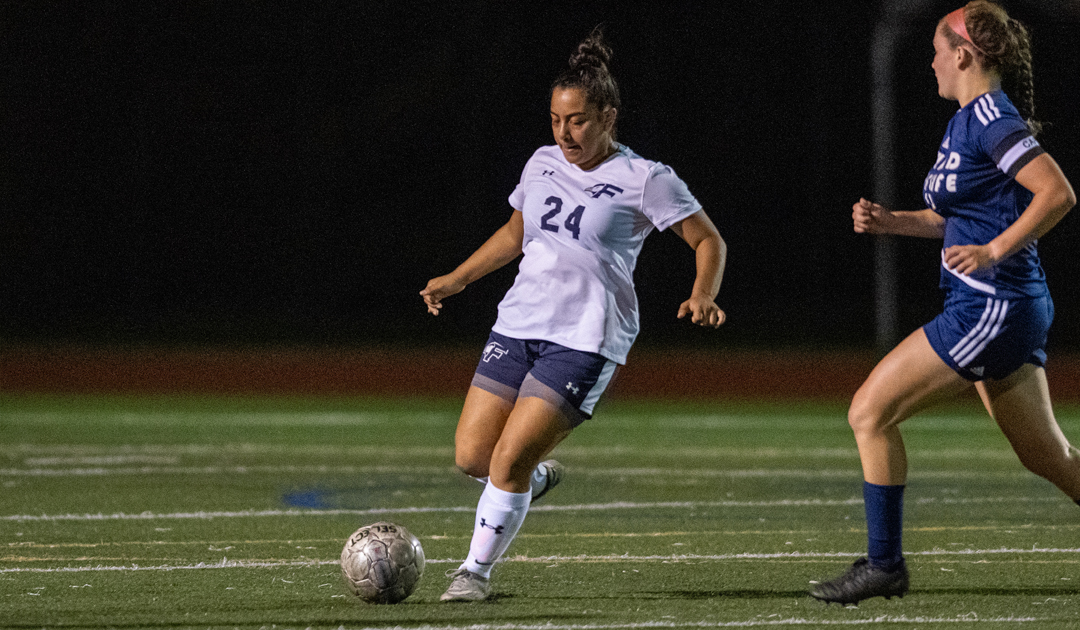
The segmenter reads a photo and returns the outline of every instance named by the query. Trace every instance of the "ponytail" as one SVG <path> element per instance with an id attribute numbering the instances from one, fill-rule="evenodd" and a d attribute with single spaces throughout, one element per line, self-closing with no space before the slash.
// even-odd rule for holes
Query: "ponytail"
<path id="1" fill-rule="evenodd" d="M 986 70 L 996 70 L 1002 78 L 1002 89 L 1010 95 L 1033 136 L 1042 130 L 1043 124 L 1035 118 L 1034 85 L 1031 39 L 1027 28 L 1019 21 L 1010 17 L 1002 7 L 988 0 L 973 0 L 963 8 L 964 23 L 972 45 L 981 56 L 982 67 Z M 960 44 L 962 38 L 946 27 L 945 31 L 953 47 Z"/>
<path id="2" fill-rule="evenodd" d="M 1041 132 L 1043 124 L 1035 118 L 1033 62 L 1030 37 L 1024 25 L 1018 21 L 1010 18 L 1008 26 L 1019 44 L 1013 63 L 1008 65 L 1005 72 L 1011 84 L 1011 88 L 1015 94 L 1018 109 L 1034 136 Z"/>

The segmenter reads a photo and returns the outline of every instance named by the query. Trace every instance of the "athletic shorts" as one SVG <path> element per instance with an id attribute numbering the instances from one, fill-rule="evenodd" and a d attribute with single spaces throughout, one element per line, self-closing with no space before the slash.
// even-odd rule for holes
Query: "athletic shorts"
<path id="1" fill-rule="evenodd" d="M 537 397 L 556 405 L 574 427 L 591 417 L 594 407 L 612 380 L 618 364 L 598 354 L 574 350 L 554 343 L 538 340 L 520 340 L 492 332 L 485 347 L 471 385 L 496 395 L 512 403 L 519 397 Z"/>
<path id="2" fill-rule="evenodd" d="M 1026 363 L 1045 368 L 1047 334 L 1054 315 L 1053 303 L 1050 296 L 1009 300 L 953 291 L 946 299 L 944 312 L 923 327 L 930 344 L 941 358 L 960 375 L 969 380 L 1003 379 Z"/>

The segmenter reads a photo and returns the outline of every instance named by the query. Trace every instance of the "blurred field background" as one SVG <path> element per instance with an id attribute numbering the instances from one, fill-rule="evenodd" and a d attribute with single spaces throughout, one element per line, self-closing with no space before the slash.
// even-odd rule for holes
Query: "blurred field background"
<path id="1" fill-rule="evenodd" d="M 640 343 L 703 352 L 735 349 L 881 351 L 891 344 L 878 339 L 876 240 L 852 233 L 851 205 L 861 197 L 889 196 L 898 209 L 921 207 L 921 186 L 956 104 L 938 98 L 931 63 L 933 26 L 957 1 L 801 2 L 766 0 L 707 3 L 682 1 L 643 6 L 616 2 L 564 3 L 352 3 L 339 0 L 269 5 L 241 1 L 120 3 L 106 0 L 73 7 L 58 2 L 0 5 L 1 147 L 0 170 L 0 351 L 22 344 L 206 349 L 297 346 L 324 349 L 406 345 L 423 348 L 482 344 L 516 269 L 512 264 L 450 299 L 440 318 L 427 316 L 417 294 L 430 277 L 449 272 L 508 219 L 510 195 L 531 152 L 552 140 L 547 113 L 549 85 L 579 41 L 598 23 L 606 26 L 625 105 L 619 116 L 619 139 L 641 155 L 671 165 L 707 210 L 729 245 L 729 264 L 718 302 L 730 315 L 722 331 L 704 331 L 674 319 L 693 282 L 693 252 L 672 233 L 653 234 L 646 243 L 635 276 L 643 316 Z M 1072 0 L 1011 0 L 1004 5 L 1033 30 L 1037 113 L 1050 124 L 1040 139 L 1075 185 L 1080 181 L 1079 57 L 1074 52 L 1080 9 Z M 940 309 L 938 242 L 897 239 L 892 342 L 929 320 Z M 1080 351 L 1079 221 L 1070 215 L 1039 243 L 1058 308 L 1050 355 Z M 882 82 L 894 90 L 893 146 L 879 147 L 872 115 Z M 872 62 L 887 49 L 895 54 L 886 74 Z M 882 150 L 895 160 L 891 169 L 876 165 Z"/>
<path id="2" fill-rule="evenodd" d="M 464 558 L 480 487 L 453 469 L 452 438 L 459 400 L 416 397 L 2 394 L 0 398 L 0 628 L 415 628 L 429 630 L 551 630 L 734 627 L 1073 628 L 1080 608 L 1076 506 L 1047 483 L 1022 470 L 1004 439 L 974 401 L 927 412 L 904 426 L 911 462 L 904 544 L 913 575 L 911 593 L 901 600 L 872 599 L 855 608 L 827 607 L 805 594 L 812 581 L 834 576 L 866 549 L 858 457 L 839 403 L 612 400 L 554 452 L 568 466 L 565 483 L 534 507 L 496 575 L 492 602 L 458 605 L 438 602 L 449 570 Z M 381 520 L 400 523 L 419 536 L 430 562 L 415 594 L 397 606 L 367 605 L 350 597 L 341 581 L 337 560 L 346 537 L 361 525 Z M 1075 438 L 1080 430 L 1080 407 L 1066 404 L 1058 409 L 1064 431 Z"/>

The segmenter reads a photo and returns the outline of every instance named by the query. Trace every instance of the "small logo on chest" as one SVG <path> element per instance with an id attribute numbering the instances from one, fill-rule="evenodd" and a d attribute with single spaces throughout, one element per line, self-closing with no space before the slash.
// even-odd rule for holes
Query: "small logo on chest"
<path id="1" fill-rule="evenodd" d="M 587 192 L 590 193 L 593 198 L 598 198 L 602 195 L 606 195 L 610 197 L 614 197 L 616 193 L 621 193 L 625 190 L 611 184 L 602 183 L 583 189 Z"/>

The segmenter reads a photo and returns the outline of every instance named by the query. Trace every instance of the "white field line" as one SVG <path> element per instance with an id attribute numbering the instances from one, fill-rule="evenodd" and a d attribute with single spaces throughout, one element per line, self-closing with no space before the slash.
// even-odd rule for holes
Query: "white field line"
<path id="1" fill-rule="evenodd" d="M 440 425 L 453 426 L 457 419 L 457 413 L 403 413 L 399 414 L 364 412 L 204 412 L 195 411 L 170 413 L 95 411 L 84 410 L 76 412 L 10 412 L 4 416 L 8 422 L 55 423 L 63 422 L 74 423 L 89 420 L 98 424 L 121 425 L 157 426 L 180 425 L 184 426 L 208 424 L 224 427 L 233 426 L 360 426 L 383 425 L 399 428 L 411 425 Z"/>
<path id="2" fill-rule="evenodd" d="M 231 412 L 180 411 L 167 413 L 155 412 L 120 412 L 105 410 L 81 410 L 77 411 L 12 411 L 5 416 L 10 421 L 43 423 L 84 421 L 88 419 L 98 423 L 148 426 L 210 424 L 218 426 L 248 426 L 257 425 L 280 426 L 345 426 L 384 425 L 399 428 L 405 425 L 436 425 L 453 426 L 457 420 L 457 412 L 421 412 L 397 413 L 375 412 L 269 412 L 263 411 Z M 665 426 L 683 429 L 784 429 L 790 431 L 814 431 L 824 428 L 841 428 L 847 425 L 841 410 L 835 415 L 820 413 L 798 413 L 672 414 L 665 417 Z M 913 418 L 906 424 L 914 430 L 937 431 L 975 431 L 996 432 L 996 428 L 987 417 L 979 415 L 952 415 L 928 414 Z M 598 429 L 620 431 L 629 426 L 650 424 L 655 417 L 651 414 L 611 413 L 590 422 Z M 1073 418 L 1061 417 L 1059 423 L 1068 424 Z"/>
<path id="3" fill-rule="evenodd" d="M 226 518 L 292 517 L 361 516 L 392 514 L 447 513 L 473 513 L 476 506 L 448 506 L 444 507 L 413 507 L 354 509 L 286 509 L 158 513 L 147 511 L 139 513 L 31 515 L 0 515 L 0 521 L 20 522 L 139 520 L 170 520 L 187 519 L 208 520 Z M 835 500 L 808 499 L 802 500 L 677 502 L 617 502 L 593 504 L 543 505 L 531 508 L 531 512 L 560 512 L 650 509 L 751 508 L 832 507 L 861 505 L 864 500 L 857 498 Z M 954 499 L 929 497 L 915 500 L 917 504 L 963 505 L 993 503 L 1044 503 L 1061 501 L 1056 497 L 1037 498 L 1020 496 L 963 498 Z"/>
<path id="4" fill-rule="evenodd" d="M 140 466 L 44 467 L 20 468 L 0 468 L 0 477 L 45 478 L 162 475 L 250 475 L 254 474 L 281 475 L 285 474 L 352 475 L 370 474 L 456 476 L 456 470 L 449 466 L 388 465 L 361 466 L 355 465 L 314 465 L 159 466 L 149 465 Z M 849 469 L 751 469 L 623 468 L 574 468 L 574 475 L 604 477 L 632 477 L 693 479 L 786 478 L 855 478 L 861 476 L 857 465 Z M 1031 473 L 1021 470 L 993 471 L 948 470 L 920 470 L 910 474 L 911 479 L 1004 479 L 1028 479 Z M 82 458 L 88 463 L 106 458 Z M 119 458 L 111 458 L 108 463 L 120 463 Z"/>
<path id="5" fill-rule="evenodd" d="M 29 457 L 42 459 L 41 465 L 79 463 L 82 458 L 146 455 L 172 457 L 188 455 L 220 456 L 225 455 L 285 455 L 310 454 L 320 456 L 352 457 L 390 454 L 403 457 L 444 456 L 453 455 L 453 447 L 449 444 L 443 446 L 306 444 L 300 445 L 252 443 L 200 444 L 154 444 L 100 445 L 65 444 L 48 445 L 21 443 L 0 446 L 0 455 L 15 459 Z M 675 456 L 681 460 L 692 458 L 720 459 L 751 458 L 788 459 L 792 458 L 839 459 L 858 460 L 857 450 L 853 443 L 848 447 L 781 448 L 777 447 L 672 447 L 603 445 L 599 446 L 561 445 L 556 452 L 561 455 L 578 458 L 650 456 L 659 457 Z M 909 458 L 932 460 L 1015 460 L 1015 454 L 1006 447 L 975 449 L 919 449 L 909 454 Z"/>
<path id="6" fill-rule="evenodd" d="M 800 617 L 784 617 L 772 615 L 776 619 L 751 619 L 743 621 L 707 621 L 685 622 L 660 621 L 628 622 L 611 624 L 595 623 L 556 624 L 486 623 L 459 625 L 388 626 L 353 628 L 343 625 L 337 630 L 608 630 L 629 629 L 633 630 L 695 628 L 738 628 L 800 626 L 858 626 L 881 625 L 978 624 L 990 624 L 1013 623 L 1018 624 L 1053 621 L 1048 618 L 1010 616 L 1006 617 L 979 617 L 975 612 L 954 617 L 939 617 L 878 615 L 872 618 L 831 620 Z"/>
<path id="7" fill-rule="evenodd" d="M 183 425 L 210 423 L 220 426 L 241 425 L 303 426 L 318 425 L 375 425 L 380 424 L 399 427 L 403 424 L 442 424 L 453 426 L 457 420 L 458 413 L 421 412 L 399 413 L 371 412 L 270 412 L 263 411 L 233 412 L 178 411 L 174 412 L 120 412 L 105 410 L 81 410 L 77 411 L 25 411 L 9 412 L 6 417 L 12 422 L 28 422 L 41 423 L 91 421 L 108 424 Z M 666 417 L 665 425 L 690 428 L 719 428 L 796 427 L 845 426 L 844 417 L 807 414 L 748 413 L 744 414 L 674 414 Z M 654 415 L 608 414 L 593 424 L 599 428 L 620 430 L 626 426 L 647 424 L 653 421 Z M 965 424 L 979 426 L 983 424 L 968 418 L 949 419 L 950 426 Z"/>
<path id="8" fill-rule="evenodd" d="M 642 563 L 657 562 L 666 563 L 744 560 L 769 560 L 844 559 L 862 557 L 866 552 L 786 552 L 780 553 L 689 554 L 651 555 L 632 555 L 626 554 L 559 556 L 519 556 L 504 558 L 499 562 L 539 564 L 564 563 Z M 128 571 L 160 571 L 247 568 L 315 567 L 341 564 L 338 559 L 324 560 L 229 560 L 224 556 L 220 562 L 179 565 L 101 565 L 74 567 L 22 567 L 0 568 L 0 574 L 17 573 L 50 573 Z M 931 557 L 956 556 L 975 557 L 989 555 L 1080 554 L 1080 548 L 1019 549 L 1011 548 L 983 549 L 911 551 L 905 552 L 908 557 Z M 446 558 L 442 559 L 426 559 L 428 564 L 460 564 L 464 558 Z"/>
<path id="9" fill-rule="evenodd" d="M 8 468 L 0 469 L 0 477 L 82 477 L 148 475 L 228 475 L 251 474 L 344 474 L 355 475 L 363 473 L 388 474 L 421 474 L 444 475 L 453 470 L 451 466 L 366 466 L 344 465 L 239 465 L 235 466 L 151 466 L 64 468 Z"/>
<path id="10" fill-rule="evenodd" d="M 10 549 L 94 549 L 108 547 L 208 546 L 212 548 L 231 548 L 238 545 L 340 544 L 339 538 L 317 538 L 313 539 L 249 539 L 227 540 L 148 540 L 84 543 L 7 542 L 6 547 Z M 549 534 L 520 532 L 515 539 L 652 538 L 675 537 L 684 538 L 690 536 L 698 538 L 760 535 L 765 536 L 818 535 L 820 530 L 754 530 L 727 530 L 636 532 L 585 532 Z M 932 526 L 904 528 L 909 532 L 999 532 L 1014 533 L 1018 529 L 1028 532 L 1037 531 L 1067 531 L 1080 529 L 1080 524 L 1054 525 L 1038 525 L 1026 524 L 1022 526 L 958 526 L 952 527 Z M 463 532 L 457 535 L 417 535 L 422 540 L 471 539 L 471 532 Z M 866 531 L 853 529 L 849 531 Z"/>

